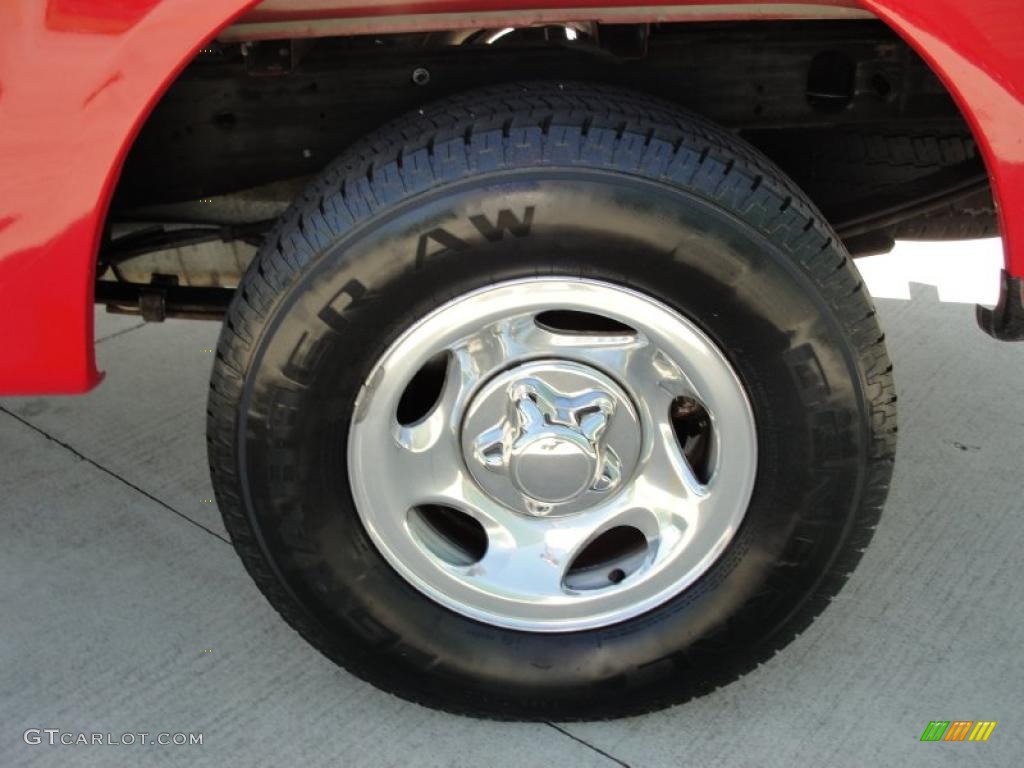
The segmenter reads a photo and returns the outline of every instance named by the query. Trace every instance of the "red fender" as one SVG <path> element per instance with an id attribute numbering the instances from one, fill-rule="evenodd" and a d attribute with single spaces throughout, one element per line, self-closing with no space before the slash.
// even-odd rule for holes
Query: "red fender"
<path id="1" fill-rule="evenodd" d="M 205 42 L 254 4 L 253 0 L 4 0 L 0 10 L 0 395 L 86 392 L 100 380 L 93 351 L 93 284 L 97 249 L 109 202 L 124 158 L 146 116 L 174 78 Z M 824 0 L 821 5 L 867 8 L 891 25 L 928 61 L 950 89 L 970 123 L 985 158 L 999 208 L 1009 274 L 1024 275 L 1024 124 L 1024 16 L 1017 0 Z M 615 2 L 607 0 L 422 0 L 416 3 L 336 1 L 349 18 L 388 16 L 390 30 L 408 13 L 516 12 L 525 9 L 634 6 L 640 15 L 650 0 Z M 673 6 L 714 5 L 717 18 L 724 6 L 737 5 L 727 16 L 739 17 L 759 5 L 761 19 L 787 6 L 760 0 L 739 4 L 725 0 L 690 0 Z M 373 29 L 369 17 L 360 32 Z"/>

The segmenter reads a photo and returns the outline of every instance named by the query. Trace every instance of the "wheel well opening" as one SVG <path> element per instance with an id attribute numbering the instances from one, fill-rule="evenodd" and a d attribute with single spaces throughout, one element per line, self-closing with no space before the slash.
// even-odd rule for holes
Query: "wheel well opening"
<path id="1" fill-rule="evenodd" d="M 112 200 L 98 259 L 98 299 L 119 311 L 142 312 L 143 295 L 157 293 L 164 314 L 217 317 L 274 222 L 320 170 L 346 148 L 386 122 L 443 96 L 512 80 L 584 80 L 633 88 L 673 101 L 735 131 L 779 165 L 812 198 L 855 255 L 886 250 L 896 238 L 980 237 L 999 234 L 995 209 L 981 154 L 957 105 L 927 64 L 883 23 L 870 17 L 843 20 L 753 21 L 611 25 L 582 20 L 480 29 L 456 29 L 353 36 L 333 34 L 330 26 L 315 30 L 324 37 L 264 39 L 277 28 L 242 21 L 202 48 L 154 108 L 129 153 Z"/>

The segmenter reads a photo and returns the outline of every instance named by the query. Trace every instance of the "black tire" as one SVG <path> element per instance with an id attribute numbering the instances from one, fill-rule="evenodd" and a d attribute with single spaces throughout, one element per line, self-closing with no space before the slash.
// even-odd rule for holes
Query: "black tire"
<path id="1" fill-rule="evenodd" d="M 592 719 L 637 713 L 677 703 L 731 681 L 774 654 L 808 625 L 844 583 L 870 539 L 889 487 L 895 444 L 895 400 L 890 365 L 872 305 L 846 252 L 812 205 L 770 162 L 726 132 L 663 101 L 621 90 L 589 85 L 519 84 L 479 90 L 434 104 L 373 134 L 333 163 L 286 216 L 254 261 L 235 296 L 220 338 L 209 398 L 208 443 L 213 483 L 227 529 L 243 563 L 273 606 L 310 643 L 354 674 L 404 698 L 452 711 L 499 718 Z M 501 280 L 541 274 L 588 276 L 649 293 L 694 320 L 724 350 L 745 385 L 757 420 L 759 461 L 754 496 L 742 525 L 724 553 L 696 584 L 649 613 L 610 627 L 562 634 L 517 632 L 479 623 L 441 607 L 409 585 L 379 554 L 360 523 L 348 487 L 344 449 L 353 399 L 378 356 L 408 324 L 456 295 Z M 500 223 L 486 237 L 467 217 L 481 213 Z M 458 235 L 467 247 L 445 247 L 445 237 L 423 237 L 440 228 Z"/>

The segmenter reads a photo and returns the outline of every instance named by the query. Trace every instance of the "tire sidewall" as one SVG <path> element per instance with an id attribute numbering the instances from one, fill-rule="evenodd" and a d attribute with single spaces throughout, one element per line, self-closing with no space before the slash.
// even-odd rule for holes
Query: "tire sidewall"
<path id="1" fill-rule="evenodd" d="M 717 667 L 740 665 L 810 597 L 842 543 L 858 506 L 870 427 L 854 352 L 822 295 L 778 243 L 692 191 L 611 172 L 531 169 L 477 177 L 401 201 L 341 234 L 277 299 L 254 345 L 239 407 L 237 460 L 244 508 L 266 558 L 306 616 L 329 638 L 328 654 L 362 664 L 362 673 L 383 687 L 428 699 L 435 685 L 447 685 L 446 696 L 478 701 L 500 685 L 509 698 L 586 699 L 595 688 L 617 691 L 616 710 L 632 692 L 649 700 L 713 684 Z M 688 590 L 640 617 L 610 627 L 571 633 L 525 633 L 482 624 L 448 610 L 418 592 L 387 564 L 363 529 L 348 484 L 345 450 L 353 403 L 367 376 L 387 347 L 417 319 L 463 293 L 507 280 L 561 275 L 621 284 L 656 298 L 700 326 L 728 357 L 748 393 L 757 423 L 759 462 L 754 494 L 743 523 L 719 560 Z"/>

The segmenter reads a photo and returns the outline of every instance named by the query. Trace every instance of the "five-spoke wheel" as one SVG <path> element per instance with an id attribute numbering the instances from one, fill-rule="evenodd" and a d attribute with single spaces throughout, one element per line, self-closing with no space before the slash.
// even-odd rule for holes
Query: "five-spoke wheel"
<path id="1" fill-rule="evenodd" d="M 660 302 L 622 286 L 571 277 L 510 281 L 459 297 L 417 322 L 386 351 L 365 382 L 354 412 L 347 453 L 357 511 L 380 552 L 413 586 L 454 611 L 499 626 L 536 631 L 569 631 L 608 625 L 635 616 L 674 596 L 700 576 L 729 543 L 747 509 L 756 471 L 755 422 L 743 388 L 723 354 L 693 323 Z M 702 430 L 694 436 L 675 420 L 682 402 L 703 416 Z M 419 413 L 402 413 L 401 403 L 414 398 L 422 403 Z M 441 367 L 433 378 L 416 375 L 430 364 Z M 704 449 L 688 456 L 687 445 L 699 439 Z"/>

